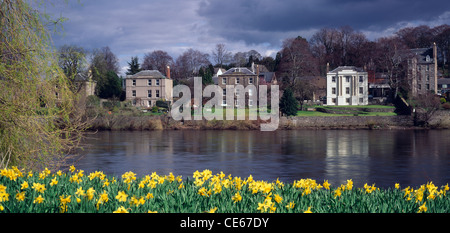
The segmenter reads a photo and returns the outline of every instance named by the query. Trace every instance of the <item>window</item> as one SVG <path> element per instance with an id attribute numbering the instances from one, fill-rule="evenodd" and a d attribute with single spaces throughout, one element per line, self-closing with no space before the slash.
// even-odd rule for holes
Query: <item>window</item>
<path id="1" fill-rule="evenodd" d="M 346 87 L 346 94 L 350 94 L 350 88 L 348 87 Z"/>
<path id="2" fill-rule="evenodd" d="M 350 98 L 346 98 L 346 103 L 350 103 Z"/>
<path id="3" fill-rule="evenodd" d="M 154 85 L 159 86 L 160 84 L 160 80 L 158 79 L 155 80 L 156 84 Z"/>
<path id="4" fill-rule="evenodd" d="M 156 90 L 156 97 L 160 97 L 160 93 L 159 90 Z"/>
<path id="5" fill-rule="evenodd" d="M 132 81 L 132 86 L 136 86 L 136 80 L 134 78 Z"/>
<path id="6" fill-rule="evenodd" d="M 418 89 L 421 90 L 421 84 L 418 84 Z"/>
<path id="7" fill-rule="evenodd" d="M 238 96 L 239 96 L 240 92 L 239 94 L 239 89 L 235 89 L 235 95 Z"/>
<path id="8" fill-rule="evenodd" d="M 429 65 L 426 66 L 426 71 L 429 71 Z"/>
<path id="9" fill-rule="evenodd" d="M 222 84 L 226 84 L 226 78 L 222 78 Z"/>
<path id="10" fill-rule="evenodd" d="M 350 76 L 346 76 L 345 79 L 346 77 L 346 82 L 350 82 Z"/>
<path id="11" fill-rule="evenodd" d="M 152 96 L 152 91 L 150 90 L 148 90 L 148 98 L 151 98 Z"/>
<path id="12" fill-rule="evenodd" d="M 429 81 L 430 80 L 430 76 L 431 75 L 427 74 L 427 79 L 425 80 Z"/>
<path id="13" fill-rule="evenodd" d="M 336 98 L 332 98 L 332 103 L 336 103 Z"/>
<path id="14" fill-rule="evenodd" d="M 239 84 L 240 82 L 240 78 L 236 78 L 235 80 L 235 84 Z"/>
<path id="15" fill-rule="evenodd" d="M 428 84 L 426 84 L 426 89 L 429 90 L 430 90 L 430 85 Z"/>
<path id="16" fill-rule="evenodd" d="M 359 90 L 359 94 L 363 94 L 363 92 L 364 88 L 362 87 L 360 87 Z"/>
<path id="17" fill-rule="evenodd" d="M 250 89 L 248 90 L 249 96 L 252 96 L 252 89 Z"/>
<path id="18" fill-rule="evenodd" d="M 149 107 L 152 106 L 152 103 L 150 99 L 148 102 L 148 105 Z"/>
<path id="19" fill-rule="evenodd" d="M 359 98 L 359 103 L 363 103 L 364 102 L 363 98 Z"/>
<path id="20" fill-rule="evenodd" d="M 226 88 L 224 88 L 223 91 L 223 96 L 226 96 Z"/>
<path id="21" fill-rule="evenodd" d="M 332 88 L 332 94 L 336 94 L 336 88 Z"/>
<path id="22" fill-rule="evenodd" d="M 249 99 L 249 103 L 248 101 L 249 106 L 253 106 L 253 100 L 251 99 Z"/>
<path id="23" fill-rule="evenodd" d="M 152 84 L 152 80 L 150 78 L 148 81 L 148 86 L 151 86 Z"/>
<path id="24" fill-rule="evenodd" d="M 253 78 L 251 76 L 249 79 L 249 84 L 253 84 Z"/>
<path id="25" fill-rule="evenodd" d="M 332 76 L 332 82 L 335 83 L 336 81 L 336 77 L 334 76 Z"/>
<path id="26" fill-rule="evenodd" d="M 132 90 L 132 96 L 135 97 L 136 97 L 136 90 Z"/>
<path id="27" fill-rule="evenodd" d="M 226 105 L 226 99 L 223 99 L 222 101 L 222 105 Z"/>
<path id="28" fill-rule="evenodd" d="M 363 76 L 359 76 L 359 82 L 363 82 Z"/>

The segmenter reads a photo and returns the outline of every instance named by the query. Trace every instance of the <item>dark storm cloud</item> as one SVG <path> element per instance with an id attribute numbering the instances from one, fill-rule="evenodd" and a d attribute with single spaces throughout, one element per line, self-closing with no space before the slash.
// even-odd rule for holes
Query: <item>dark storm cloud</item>
<path id="1" fill-rule="evenodd" d="M 206 0 L 200 4 L 198 13 L 207 19 L 210 24 L 224 37 L 251 41 L 258 37 L 256 32 L 279 32 L 298 31 L 316 29 L 324 27 L 339 27 L 348 25 L 357 30 L 380 30 L 403 21 L 429 21 L 450 10 L 450 3 L 446 0 L 432 0 L 424 1 L 418 0 L 414 1 L 408 0 L 347 0 L 343 1 L 321 0 L 282 0 L 278 1 L 260 0 L 231 0 L 227 1 L 215 0 Z"/>

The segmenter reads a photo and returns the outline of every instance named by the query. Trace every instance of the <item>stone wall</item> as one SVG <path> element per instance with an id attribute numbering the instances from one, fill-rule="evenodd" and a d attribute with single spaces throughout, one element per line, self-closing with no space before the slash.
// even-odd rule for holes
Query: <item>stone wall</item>
<path id="1" fill-rule="evenodd" d="M 414 125 L 413 118 L 410 116 L 331 116 L 313 116 L 309 117 L 280 117 L 280 129 L 297 128 L 375 128 L 398 127 L 410 127 Z"/>

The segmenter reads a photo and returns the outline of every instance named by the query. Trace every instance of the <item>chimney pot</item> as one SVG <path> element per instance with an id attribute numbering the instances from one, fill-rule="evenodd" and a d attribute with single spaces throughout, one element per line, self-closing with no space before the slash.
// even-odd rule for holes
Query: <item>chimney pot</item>
<path id="1" fill-rule="evenodd" d="M 168 79 L 172 78 L 170 76 L 170 66 L 166 66 L 166 75 Z"/>

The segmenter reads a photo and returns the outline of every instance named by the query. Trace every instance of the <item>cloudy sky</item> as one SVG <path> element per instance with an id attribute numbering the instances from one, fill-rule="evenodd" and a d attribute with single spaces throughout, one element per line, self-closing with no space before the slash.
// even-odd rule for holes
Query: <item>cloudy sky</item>
<path id="1" fill-rule="evenodd" d="M 347 25 L 358 31 L 364 32 L 369 39 L 375 39 L 382 36 L 387 36 L 401 28 L 409 26 L 427 25 L 431 27 L 443 24 L 450 24 L 450 2 L 446 0 L 280 0 L 131 0 L 124 1 L 108 0 L 73 0 L 66 4 L 59 3 L 47 7 L 47 11 L 56 16 L 62 16 L 69 19 L 63 23 L 63 34 L 54 36 L 55 47 L 65 44 L 77 45 L 89 50 L 109 46 L 119 59 L 124 71 L 132 56 L 138 56 L 141 62 L 144 54 L 156 50 L 165 50 L 175 59 L 183 52 L 191 48 L 210 54 L 217 43 L 224 43 L 230 52 L 256 50 L 264 56 L 274 56 L 280 49 L 281 42 L 288 37 L 302 36 L 308 39 L 319 29 L 325 27 L 339 27 Z"/>

